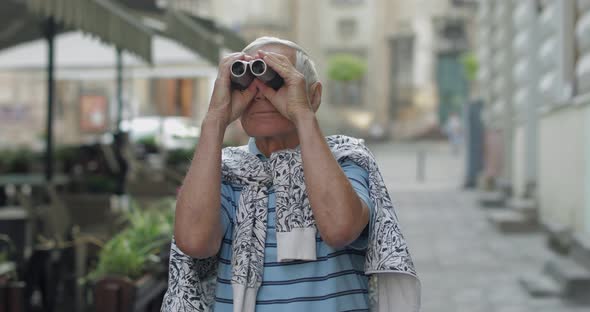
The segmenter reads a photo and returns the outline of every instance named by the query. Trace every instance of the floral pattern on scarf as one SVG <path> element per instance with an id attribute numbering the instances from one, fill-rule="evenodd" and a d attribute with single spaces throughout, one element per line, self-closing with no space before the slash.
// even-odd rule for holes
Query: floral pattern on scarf
<path id="1" fill-rule="evenodd" d="M 232 247 L 232 282 L 254 288 L 258 288 L 262 282 L 268 199 L 268 188 L 274 185 L 276 196 L 276 232 L 288 232 L 295 228 L 303 228 L 316 227 L 304 184 L 300 148 L 290 149 L 273 153 L 268 161 L 263 161 L 248 151 L 247 147 L 230 147 L 224 149 L 222 155 L 222 178 L 228 183 L 243 187 L 240 196 L 234 231 L 234 243 Z M 365 273 L 371 275 L 370 288 L 375 288 L 378 273 L 403 273 L 416 276 L 416 272 L 406 243 L 401 232 L 391 199 L 374 157 L 359 139 L 338 135 L 326 137 L 326 140 L 336 160 L 340 162 L 351 160 L 369 173 L 369 195 L 374 204 L 369 226 L 369 241 L 365 257 Z M 210 311 L 214 301 L 217 257 L 201 260 L 193 259 L 183 253 L 178 249 L 173 240 L 170 259 L 169 284 L 161 310 L 165 312 L 180 311 Z M 375 305 L 375 289 L 370 289 L 370 297 Z"/>

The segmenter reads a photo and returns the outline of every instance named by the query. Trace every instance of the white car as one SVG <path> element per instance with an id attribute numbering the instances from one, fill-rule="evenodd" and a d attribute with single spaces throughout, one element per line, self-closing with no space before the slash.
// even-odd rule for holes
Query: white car
<path id="1" fill-rule="evenodd" d="M 187 149 L 194 148 L 198 140 L 200 133 L 200 128 L 196 126 L 196 122 L 190 118 L 186 117 L 168 116 L 144 116 L 122 121 L 121 126 L 122 130 L 129 133 L 130 142 L 137 142 L 143 139 L 154 137 L 158 146 L 167 150 L 178 149 Z"/>

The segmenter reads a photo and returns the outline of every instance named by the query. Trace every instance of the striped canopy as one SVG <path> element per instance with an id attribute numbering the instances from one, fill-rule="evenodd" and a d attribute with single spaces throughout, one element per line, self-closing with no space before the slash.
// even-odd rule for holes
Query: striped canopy
<path id="1" fill-rule="evenodd" d="M 126 0 L 2 0 L 0 4 L 0 49 L 44 37 L 42 22 L 51 17 L 59 26 L 57 32 L 80 30 L 105 42 L 114 45 L 143 59 L 152 64 L 152 38 L 154 34 L 163 35 L 181 44 L 214 64 L 218 62 L 221 49 L 226 48 L 233 51 L 241 50 L 245 45 L 245 41 L 232 30 L 218 24 L 212 20 L 187 14 L 181 11 L 160 9 L 155 5 L 145 5 L 154 2 L 149 0 L 138 2 L 143 6 L 132 5 Z M 146 18 L 159 20 L 163 26 L 158 28 L 147 22 Z"/>
<path id="2" fill-rule="evenodd" d="M 25 0 L 27 6 L 30 12 L 42 17 L 52 17 L 57 22 L 63 25 L 67 28 L 78 29 L 89 34 L 97 37 L 104 42 L 112 44 L 122 49 L 137 55 L 147 61 L 151 63 L 152 57 L 152 50 L 151 39 L 153 32 L 136 19 L 132 14 L 128 13 L 124 7 L 112 1 L 104 0 Z"/>

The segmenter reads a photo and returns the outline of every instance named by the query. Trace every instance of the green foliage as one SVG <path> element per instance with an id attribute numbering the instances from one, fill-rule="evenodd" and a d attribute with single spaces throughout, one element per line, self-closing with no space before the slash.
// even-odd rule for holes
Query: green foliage
<path id="1" fill-rule="evenodd" d="M 464 72 L 466 76 L 469 81 L 473 81 L 476 79 L 477 73 L 479 66 L 477 59 L 473 52 L 467 52 L 461 57 L 461 61 L 463 65 L 464 69 Z"/>
<path id="2" fill-rule="evenodd" d="M 4 234 L 0 234 L 0 263 L 6 262 L 10 261 L 10 255 L 14 253 L 15 249 L 15 248 L 14 244 L 12 240 L 8 235 Z"/>
<path id="3" fill-rule="evenodd" d="M 75 145 L 64 145 L 57 147 L 55 151 L 55 159 L 59 161 L 75 161 L 79 154 L 79 151 L 80 147 Z"/>
<path id="4" fill-rule="evenodd" d="M 348 81 L 359 80 L 365 75 L 367 68 L 366 62 L 361 58 L 357 56 L 350 54 L 339 54 L 331 57 L 328 62 L 328 75 L 331 80 L 342 81 Z"/>
<path id="5" fill-rule="evenodd" d="M 112 275 L 125 276 L 131 279 L 136 279 L 144 274 L 150 262 L 151 257 L 160 250 L 160 248 L 170 241 L 173 232 L 174 214 L 173 206 L 174 202 L 170 200 L 164 200 L 144 210 L 134 207 L 131 212 L 127 214 L 126 219 L 129 224 L 127 228 L 119 233 L 106 243 L 100 253 L 97 268 L 88 276 L 95 280 L 103 276 Z"/>
<path id="6" fill-rule="evenodd" d="M 117 186 L 117 182 L 111 177 L 102 175 L 94 174 L 84 176 L 82 183 L 87 190 L 92 193 L 115 193 Z"/>
<path id="7" fill-rule="evenodd" d="M 166 161 L 167 164 L 173 166 L 181 164 L 189 164 L 193 156 L 194 152 L 194 148 L 192 149 L 174 149 L 167 152 Z"/>
<path id="8" fill-rule="evenodd" d="M 12 161 L 12 154 L 7 150 L 3 150 L 1 151 L 0 152 L 0 172 L 8 172 L 8 169 L 9 165 Z"/>
<path id="9" fill-rule="evenodd" d="M 7 262 L 9 258 L 8 255 L 8 253 L 3 251 L 0 251 L 0 263 Z"/>
<path id="10" fill-rule="evenodd" d="M 125 231 L 133 246 L 139 247 L 141 252 L 147 253 L 151 253 L 158 249 L 159 246 L 169 240 L 172 235 L 173 229 L 173 224 L 169 223 L 174 217 L 170 218 L 170 212 L 173 210 L 169 208 L 164 210 L 159 210 L 152 208 L 148 210 L 144 210 L 134 209 L 127 217 L 130 223 L 130 227 Z"/>
<path id="11" fill-rule="evenodd" d="M 143 268 L 147 259 L 146 255 L 135 246 L 132 243 L 127 232 L 122 232 L 110 240 L 103 248 L 100 253 L 98 266 L 95 271 L 91 274 L 91 278 L 96 279 L 108 275 L 126 276 L 133 280 L 140 277 L 143 272 Z"/>
<path id="12" fill-rule="evenodd" d="M 153 147 L 157 147 L 157 141 L 155 136 L 147 136 L 140 138 L 138 141 L 138 143 L 143 145 L 146 146 Z"/>
<path id="13" fill-rule="evenodd" d="M 33 162 L 41 160 L 41 155 L 35 153 L 31 150 L 26 148 L 19 148 L 17 149 L 9 149 L 0 151 L 0 172 L 11 173 L 25 173 L 29 171 L 31 167 Z"/>

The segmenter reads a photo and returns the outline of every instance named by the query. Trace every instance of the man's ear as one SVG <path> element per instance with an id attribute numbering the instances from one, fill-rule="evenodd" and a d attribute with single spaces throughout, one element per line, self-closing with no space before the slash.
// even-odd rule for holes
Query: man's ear
<path id="1" fill-rule="evenodd" d="M 321 103 L 321 99 L 323 86 L 322 85 L 320 81 L 313 83 L 310 87 L 310 103 L 314 112 L 317 112 Z"/>

